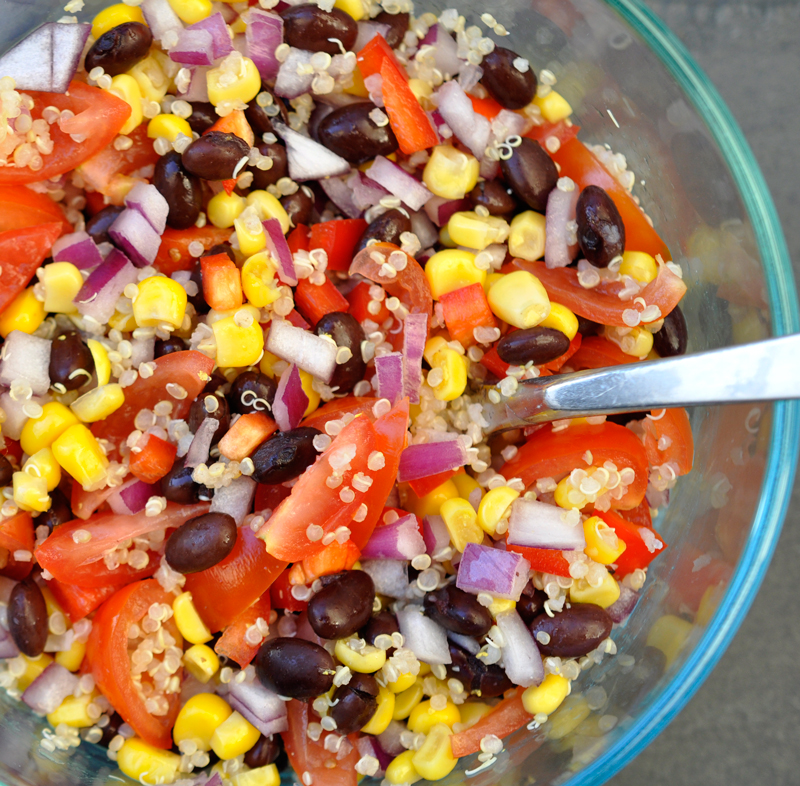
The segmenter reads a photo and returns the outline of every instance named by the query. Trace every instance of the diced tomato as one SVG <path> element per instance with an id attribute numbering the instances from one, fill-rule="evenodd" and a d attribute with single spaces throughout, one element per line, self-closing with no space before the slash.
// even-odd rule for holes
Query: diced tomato
<path id="1" fill-rule="evenodd" d="M 371 320 L 380 325 L 388 319 L 392 317 L 392 313 L 388 309 L 385 304 L 385 299 L 380 302 L 380 308 L 376 314 L 372 314 L 368 309 L 371 299 L 369 292 L 371 285 L 365 282 L 359 282 L 350 292 L 346 297 L 350 305 L 349 311 L 356 319 L 360 323 L 367 319 Z"/>
<path id="2" fill-rule="evenodd" d="M 574 124 L 569 124 L 563 120 L 556 123 L 545 122 L 540 125 L 533 126 L 524 136 L 536 140 L 544 145 L 547 139 L 554 137 L 563 145 L 576 137 L 581 127 Z"/>
<path id="3" fill-rule="evenodd" d="M 4 565 L 0 570 L 0 576 L 12 579 L 16 581 L 21 581 L 27 578 L 31 574 L 34 563 L 30 560 L 17 560 L 12 553 L 4 549 L 0 549 L 0 564 Z"/>
<path id="4" fill-rule="evenodd" d="M 296 564 L 294 568 L 300 567 L 303 573 L 303 583 L 310 584 L 317 578 L 351 569 L 360 557 L 360 550 L 350 539 L 341 545 L 335 540 L 323 548 L 319 553 L 304 559 L 302 563 Z"/>
<path id="5" fill-rule="evenodd" d="M 293 326 L 298 327 L 305 330 L 310 330 L 310 326 L 304 318 L 297 310 L 293 309 L 287 317 L 287 319 Z"/>
<path id="6" fill-rule="evenodd" d="M 382 93 L 386 112 L 389 118 L 391 127 L 395 134 L 401 151 L 406 155 L 432 148 L 438 143 L 438 136 L 428 116 L 408 84 L 408 78 L 404 70 L 387 58 L 381 63 Z"/>
<path id="7" fill-rule="evenodd" d="M 296 286 L 294 297 L 297 309 L 304 315 L 311 325 L 315 326 L 320 319 L 327 314 L 337 312 L 347 312 L 350 304 L 334 285 L 330 279 L 326 277 L 324 283 L 320 285 L 315 285 L 308 279 L 301 279 Z"/>
<path id="8" fill-rule="evenodd" d="M 509 365 L 500 359 L 496 346 L 493 345 L 490 350 L 483 355 L 480 362 L 484 366 L 499 379 L 503 379 L 507 374 Z"/>
<path id="9" fill-rule="evenodd" d="M 72 225 L 66 220 L 62 208 L 46 194 L 38 193 L 22 185 L 6 185 L 0 187 L 0 233 L 48 223 L 61 222 L 62 226 L 62 233 L 72 233 Z"/>
<path id="10" fill-rule="evenodd" d="M 293 254 L 300 250 L 308 251 L 310 248 L 310 241 L 309 230 L 307 225 L 299 224 L 289 234 L 286 239 L 290 252 Z"/>
<path id="11" fill-rule="evenodd" d="M 652 519 L 649 504 L 645 498 L 637 507 L 629 510 L 618 510 L 617 514 L 621 517 L 630 522 L 637 525 L 652 528 Z"/>
<path id="12" fill-rule="evenodd" d="M 506 737 L 529 723 L 534 717 L 525 710 L 522 701 L 522 690 L 517 688 L 515 694 L 502 700 L 493 710 L 474 725 L 465 730 L 452 735 L 450 739 L 452 752 L 457 759 L 480 751 L 481 740 L 488 735 L 493 735 L 501 739 Z"/>
<path id="13" fill-rule="evenodd" d="M 566 577 L 570 576 L 569 570 L 570 564 L 560 550 L 521 546 L 509 543 L 506 550 L 521 554 L 531 565 L 531 569 L 545 573 Z"/>
<path id="14" fill-rule="evenodd" d="M 177 451 L 177 446 L 153 434 L 149 434 L 144 445 L 138 444 L 137 447 L 143 448 L 138 452 L 130 452 L 130 471 L 136 478 L 145 483 L 154 484 L 168 474 L 173 465 Z"/>
<path id="15" fill-rule="evenodd" d="M 130 115 L 130 107 L 125 102 L 108 92 L 73 79 L 67 92 L 62 94 L 36 91 L 24 91 L 35 100 L 31 115 L 34 120 L 40 118 L 45 107 L 52 106 L 62 111 L 69 110 L 74 113 L 68 132 L 63 132 L 57 123 L 50 126 L 50 135 L 54 145 L 53 152 L 43 156 L 43 166 L 35 171 L 27 167 L 3 166 L 0 170 L 0 184 L 24 184 L 49 179 L 71 171 L 99 151 L 110 145 Z M 74 141 L 69 134 L 82 134 L 82 129 L 86 129 L 86 139 L 81 142 Z"/>
<path id="16" fill-rule="evenodd" d="M 401 70 L 402 68 L 393 51 L 382 35 L 378 34 L 371 39 L 357 54 L 358 67 L 364 79 L 374 74 L 379 74 L 384 60 L 388 60 Z"/>
<path id="17" fill-rule="evenodd" d="M 254 133 L 246 118 L 245 114 L 242 110 L 236 109 L 225 116 L 219 118 L 216 122 L 203 133 L 203 135 L 213 132 L 220 132 L 233 134 L 244 140 L 252 148 L 255 143 L 255 138 Z"/>
<path id="18" fill-rule="evenodd" d="M 237 615 L 231 624 L 226 626 L 221 636 L 214 647 L 216 653 L 229 658 L 236 662 L 241 668 L 245 668 L 253 659 L 262 645 L 249 643 L 246 638 L 247 630 L 261 618 L 268 624 L 271 608 L 270 593 L 266 592 L 253 604 Z"/>
<path id="19" fill-rule="evenodd" d="M 548 371 L 557 373 L 577 353 L 582 345 L 582 334 L 577 333 L 571 341 L 569 347 L 565 353 L 557 358 L 549 362 L 544 364 L 540 367 L 540 371 L 543 369 Z"/>
<path id="20" fill-rule="evenodd" d="M 146 708 L 144 694 L 133 678 L 131 657 L 128 651 L 128 630 L 131 625 L 140 622 L 155 602 L 171 606 L 173 595 L 164 591 L 156 580 L 147 580 L 130 585 L 120 590 L 102 605 L 94 618 L 91 632 L 87 644 L 87 654 L 97 686 L 113 707 L 144 741 L 158 748 L 169 749 L 172 745 L 171 731 L 180 706 L 180 692 L 167 694 L 168 708 L 164 715 L 153 715 Z M 175 640 L 178 647 L 182 647 L 182 639 L 174 618 L 162 621 L 162 626 Z M 143 686 L 152 680 L 145 671 L 141 676 Z M 179 667 L 176 673 L 180 681 L 183 667 Z"/>
<path id="21" fill-rule="evenodd" d="M 435 474 L 427 477 L 409 481 L 409 485 L 418 498 L 422 498 L 456 475 L 464 470 L 458 468 Z"/>
<path id="22" fill-rule="evenodd" d="M 300 601 L 293 597 L 291 590 L 293 585 L 290 580 L 290 569 L 287 569 L 279 576 L 271 586 L 269 590 L 272 606 L 274 609 L 281 609 L 292 612 L 300 612 L 305 610 L 309 601 Z"/>
<path id="23" fill-rule="evenodd" d="M 271 556 L 266 550 L 262 542 L 247 525 L 239 528 L 236 544 L 227 557 L 209 569 L 188 575 L 184 588 L 192 593 L 194 603 L 202 618 L 212 632 L 217 632 L 232 622 L 243 609 L 248 607 L 268 590 L 272 583 L 285 569 L 286 563 Z"/>
<path id="24" fill-rule="evenodd" d="M 108 487 L 94 491 L 85 491 L 79 483 L 72 483 L 70 504 L 73 514 L 78 518 L 86 520 L 99 508 L 103 505 L 108 497 L 112 494 L 123 489 L 126 484 L 120 487 Z M 135 482 L 136 478 L 129 482 Z"/>
<path id="25" fill-rule="evenodd" d="M 273 420 L 263 412 L 252 412 L 241 415 L 233 424 L 219 442 L 220 453 L 228 459 L 240 461 L 251 454 L 259 445 L 277 430 L 277 426 Z"/>
<path id="26" fill-rule="evenodd" d="M 445 323 L 452 340 L 459 341 L 466 349 L 476 343 L 473 333 L 476 327 L 496 327 L 497 323 L 488 303 L 483 287 L 479 282 L 444 294 L 439 298 L 443 308 Z"/>
<path id="27" fill-rule="evenodd" d="M 338 420 L 346 414 L 358 415 L 363 414 L 371 420 L 375 420 L 373 409 L 379 399 L 372 397 L 361 397 L 347 396 L 329 401 L 302 421 L 301 425 L 315 428 L 323 432 L 325 431 L 325 424 L 333 420 Z"/>
<path id="28" fill-rule="evenodd" d="M 353 219 L 338 219 L 322 223 L 315 224 L 310 227 L 310 235 L 307 248 L 311 250 L 319 248 L 326 251 L 328 260 L 327 270 L 347 271 L 352 261 L 354 251 L 367 226 L 367 222 L 359 218 Z"/>
<path id="29" fill-rule="evenodd" d="M 0 313 L 27 286 L 44 260 L 49 255 L 53 244 L 63 231 L 63 220 L 20 229 L 13 229 L 0 233 Z M 0 183 L 2 183 L 2 174 L 9 167 L 2 167 L 0 171 Z"/>
<path id="30" fill-rule="evenodd" d="M 644 445 L 648 460 L 651 466 L 659 466 L 669 462 L 677 475 L 685 475 L 692 469 L 694 446 L 690 422 L 687 411 L 681 407 L 651 412 L 652 417 L 647 417 L 641 422 L 645 432 Z"/>
<path id="31" fill-rule="evenodd" d="M 627 491 L 620 500 L 611 499 L 612 508 L 628 509 L 638 506 L 644 497 L 648 481 L 648 464 L 643 445 L 632 431 L 611 421 L 598 425 L 573 423 L 568 428 L 558 431 L 545 427 L 534 432 L 520 449 L 514 458 L 503 466 L 503 474 L 507 477 L 520 477 L 526 488 L 540 478 L 553 478 L 556 482 L 576 468 L 586 468 L 585 453 L 591 451 L 593 466 L 601 466 L 607 461 L 613 462 L 619 471 L 627 466 L 635 471 L 635 477 Z"/>
<path id="32" fill-rule="evenodd" d="M 290 493 L 290 489 L 281 484 L 275 485 L 258 484 L 256 491 L 254 508 L 257 513 L 267 509 L 274 511 L 278 506 Z"/>
<path id="33" fill-rule="evenodd" d="M 82 587 L 96 588 L 111 585 L 121 585 L 152 574 L 158 568 L 158 557 L 152 558 L 146 567 L 137 570 L 125 563 L 110 571 L 103 559 L 106 553 L 112 551 L 124 540 L 139 537 L 154 531 L 178 527 L 186 521 L 208 511 L 209 504 L 205 502 L 187 506 L 169 503 L 164 511 L 157 516 L 104 514 L 96 514 L 87 520 L 78 519 L 59 525 L 48 538 L 35 548 L 35 556 L 38 563 L 59 581 L 76 584 Z M 72 535 L 79 530 L 87 531 L 91 537 L 84 542 L 76 542 Z"/>
<path id="34" fill-rule="evenodd" d="M 622 352 L 618 345 L 601 336 L 589 336 L 583 340 L 580 348 L 572 358 L 570 364 L 574 370 L 594 369 L 638 362 L 637 358 Z"/>
<path id="35" fill-rule="evenodd" d="M 203 289 L 203 297 L 210 307 L 218 311 L 232 310 L 241 306 L 243 302 L 242 282 L 240 271 L 227 254 L 221 253 L 211 256 L 202 257 L 200 261 Z"/>
<path id="36" fill-rule="evenodd" d="M 616 575 L 622 577 L 636 570 L 645 568 L 667 545 L 661 536 L 651 528 L 632 523 L 613 511 L 599 511 L 595 510 L 595 514 L 603 519 L 615 532 L 618 537 L 626 544 L 626 548 L 616 561 Z"/>
<path id="37" fill-rule="evenodd" d="M 0 453 L 10 459 L 14 465 L 20 466 L 23 453 L 19 440 L 13 440 L 8 437 L 4 437 L 2 441 L 2 447 L 0 447 Z"/>
<path id="38" fill-rule="evenodd" d="M 495 99 L 488 95 L 484 98 L 480 98 L 467 94 L 472 104 L 474 111 L 490 120 L 497 116 L 503 108 Z"/>
<path id="39" fill-rule="evenodd" d="M 98 607 L 119 589 L 116 585 L 94 588 L 87 588 L 59 581 L 54 578 L 49 580 L 47 584 L 53 595 L 72 623 L 84 618 Z"/>
<path id="40" fill-rule="evenodd" d="M 202 228 L 194 227 L 180 230 L 167 227 L 161 238 L 161 243 L 153 265 L 160 272 L 168 276 L 177 271 L 192 269 L 198 260 L 189 253 L 189 245 L 196 241 L 202 243 L 204 250 L 208 251 L 214 246 L 227 242 L 231 236 L 231 230 L 218 228 L 208 224 Z"/>
<path id="41" fill-rule="evenodd" d="M 702 601 L 709 589 L 725 588 L 729 584 L 733 568 L 731 564 L 720 558 L 684 542 L 681 547 L 677 563 L 670 577 L 670 602 L 674 601 L 675 606 L 684 606 L 694 613 L 698 611 Z"/>
<path id="42" fill-rule="evenodd" d="M 24 550 L 33 552 L 35 538 L 33 521 L 29 512 L 19 512 L 13 516 L 0 520 L 0 548 L 7 549 L 12 555 L 15 550 Z"/>

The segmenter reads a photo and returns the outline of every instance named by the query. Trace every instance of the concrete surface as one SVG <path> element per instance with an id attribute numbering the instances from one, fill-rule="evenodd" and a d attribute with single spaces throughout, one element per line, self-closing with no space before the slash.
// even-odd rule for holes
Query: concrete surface
<path id="1" fill-rule="evenodd" d="M 628 767 L 609 782 L 613 786 L 680 786 L 691 783 L 706 786 L 797 786 L 800 782 L 800 673 L 800 595 L 796 578 L 800 561 L 800 484 L 796 484 L 792 503 L 773 562 L 753 606 L 733 642 L 709 678 L 670 726 Z M 685 44 L 714 83 L 743 130 L 762 169 L 780 214 L 797 277 L 800 281 L 800 225 L 796 215 L 800 185 L 800 157 L 796 154 L 800 133 L 800 1 L 756 0 L 739 4 L 709 0 L 645 0 Z"/>

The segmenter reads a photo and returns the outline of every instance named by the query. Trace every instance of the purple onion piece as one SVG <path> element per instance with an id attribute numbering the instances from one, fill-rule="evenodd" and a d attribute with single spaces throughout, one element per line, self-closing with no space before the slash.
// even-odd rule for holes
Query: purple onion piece
<path id="1" fill-rule="evenodd" d="M 197 66 L 211 66 L 214 60 L 213 53 L 213 38 L 210 31 L 203 29 L 185 29 L 180 32 L 178 42 L 169 52 L 170 59 L 182 65 Z"/>
<path id="2" fill-rule="evenodd" d="M 216 489 L 210 508 L 210 512 L 220 512 L 231 516 L 238 526 L 242 526 L 247 515 L 251 512 L 257 484 L 253 479 L 246 476 L 241 476 L 233 480 L 228 486 Z"/>
<path id="3" fill-rule="evenodd" d="M 426 186 L 398 165 L 383 156 L 377 156 L 369 170 L 369 177 L 403 202 L 413 211 L 420 210 L 433 195 Z"/>
<path id="4" fill-rule="evenodd" d="M 639 600 L 640 594 L 619 582 L 620 595 L 618 599 L 610 606 L 605 609 L 615 624 L 619 624 L 625 621 L 632 612 Z"/>
<path id="5" fill-rule="evenodd" d="M 283 42 L 283 21 L 279 15 L 257 8 L 250 8 L 249 13 L 249 21 L 246 31 L 246 41 L 247 55 L 254 63 L 262 78 L 271 82 L 275 80 L 282 65 L 275 55 L 276 48 Z"/>
<path id="6" fill-rule="evenodd" d="M 227 56 L 233 49 L 225 20 L 221 12 L 217 12 L 206 18 L 198 22 L 191 25 L 187 30 L 204 30 L 209 32 L 212 37 L 211 55 L 213 60 Z M 258 9 L 251 10 L 248 28 L 253 24 L 253 11 Z"/>
<path id="7" fill-rule="evenodd" d="M 469 543 L 464 550 L 459 564 L 456 584 L 458 588 L 476 595 L 485 592 L 501 598 L 518 601 L 527 582 L 530 570 L 530 564 L 522 555 L 512 552 L 473 543 Z"/>
<path id="8" fill-rule="evenodd" d="M 22 701 L 38 714 L 45 715 L 54 711 L 66 697 L 72 695 L 78 684 L 78 676 L 70 672 L 63 666 L 53 662 L 45 668 L 26 689 L 22 695 Z"/>
<path id="9" fill-rule="evenodd" d="M 144 217 L 156 233 L 160 235 L 165 231 L 169 208 L 169 204 L 165 198 L 154 185 L 145 183 L 137 183 L 125 197 L 125 206 L 138 212 Z"/>
<path id="10" fill-rule="evenodd" d="M 336 206 L 339 210 L 350 218 L 359 218 L 363 212 L 355 202 L 352 189 L 347 184 L 343 178 L 330 178 L 320 181 L 320 185 L 328 197 Z"/>
<path id="11" fill-rule="evenodd" d="M 281 431 L 288 431 L 298 426 L 308 405 L 308 397 L 303 389 L 299 371 L 296 365 L 291 364 L 289 368 L 282 374 L 272 407 L 273 415 L 278 426 Z"/>
<path id="12" fill-rule="evenodd" d="M 387 399 L 393 403 L 402 396 L 404 391 L 403 378 L 403 355 L 399 352 L 392 352 L 375 358 L 376 382 L 376 389 L 378 397 Z"/>
<path id="13" fill-rule="evenodd" d="M 52 248 L 52 257 L 55 262 L 69 262 L 79 269 L 90 269 L 102 264 L 103 258 L 95 241 L 85 232 L 76 232 L 57 239 Z"/>
<path id="14" fill-rule="evenodd" d="M 278 219 L 270 218 L 262 223 L 266 234 L 267 247 L 272 257 L 278 264 L 278 274 L 281 282 L 294 287 L 298 282 L 297 275 L 292 256 Z"/>
<path id="15" fill-rule="evenodd" d="M 138 267 L 144 267 L 152 263 L 155 259 L 161 243 L 161 238 L 142 214 L 135 210 L 125 209 L 109 228 L 109 235 L 114 243 L 128 256 L 133 264 Z"/>
<path id="16" fill-rule="evenodd" d="M 426 553 L 432 557 L 440 553 L 450 545 L 450 535 L 442 518 L 437 515 L 432 516 L 426 516 L 423 520 L 423 536 L 426 546 Z"/>
<path id="17" fill-rule="evenodd" d="M 408 313 L 404 321 L 403 356 L 403 379 L 404 395 L 408 395 L 411 403 L 419 403 L 419 393 L 422 383 L 422 362 L 424 350 L 428 335 L 428 315 L 419 313 Z"/>
<path id="18" fill-rule="evenodd" d="M 393 523 L 377 527 L 362 551 L 362 556 L 367 559 L 410 560 L 417 556 L 426 553 L 425 542 L 419 532 L 416 516 L 411 513 Z"/>
<path id="19" fill-rule="evenodd" d="M 439 442 L 409 445 L 401 454 L 398 472 L 398 482 L 406 482 L 426 477 L 462 467 L 466 464 L 467 454 L 463 442 L 456 437 Z"/>
<path id="20" fill-rule="evenodd" d="M 491 130 L 489 120 L 475 111 L 469 98 L 457 82 L 451 81 L 441 86 L 438 91 L 438 110 L 442 117 L 459 140 L 472 151 L 473 155 L 480 160 L 483 156 L 490 140 Z"/>

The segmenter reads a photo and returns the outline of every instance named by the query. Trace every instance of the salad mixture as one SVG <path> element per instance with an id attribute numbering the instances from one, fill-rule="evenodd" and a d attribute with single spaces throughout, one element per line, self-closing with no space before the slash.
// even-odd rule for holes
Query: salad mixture
<path id="1" fill-rule="evenodd" d="M 512 731 L 545 725 L 585 670 L 615 651 L 611 632 L 634 608 L 650 563 L 667 546 L 650 519 L 692 464 L 692 435 L 684 409 L 576 419 L 491 435 L 482 417 L 481 394 L 498 403 L 527 379 L 686 352 L 682 273 L 631 192 L 635 180 L 622 155 L 582 142 L 554 74 L 501 45 L 507 32 L 488 12 L 470 27 L 455 9 L 416 17 L 408 0 L 228 3 L 205 0 L 145 0 L 109 6 L 86 25 L 71 17 L 42 27 L 0 59 L 0 298 L 2 449 L 0 457 L 0 685 L 50 722 L 39 744 L 46 752 L 99 742 L 123 773 L 146 784 L 175 782 L 276 786 L 285 758 L 303 786 L 353 786 L 365 774 L 396 785 L 443 778 L 466 756 L 470 773 L 492 766 Z"/>

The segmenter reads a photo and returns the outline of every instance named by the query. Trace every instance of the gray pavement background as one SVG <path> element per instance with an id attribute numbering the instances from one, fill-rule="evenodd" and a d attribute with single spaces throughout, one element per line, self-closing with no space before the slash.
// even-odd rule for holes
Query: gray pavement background
<path id="1" fill-rule="evenodd" d="M 791 786 L 800 785 L 800 581 L 800 484 L 796 483 L 792 502 L 776 552 L 760 592 L 729 649 L 696 695 L 665 731 L 621 773 L 610 781 L 611 786 Z M 718 0 L 645 0 L 687 47 L 719 91 L 744 132 L 770 188 L 784 227 L 796 278 L 800 281 L 800 222 L 797 215 L 800 192 L 800 1 L 752 0 L 746 3 L 731 3 Z"/>

